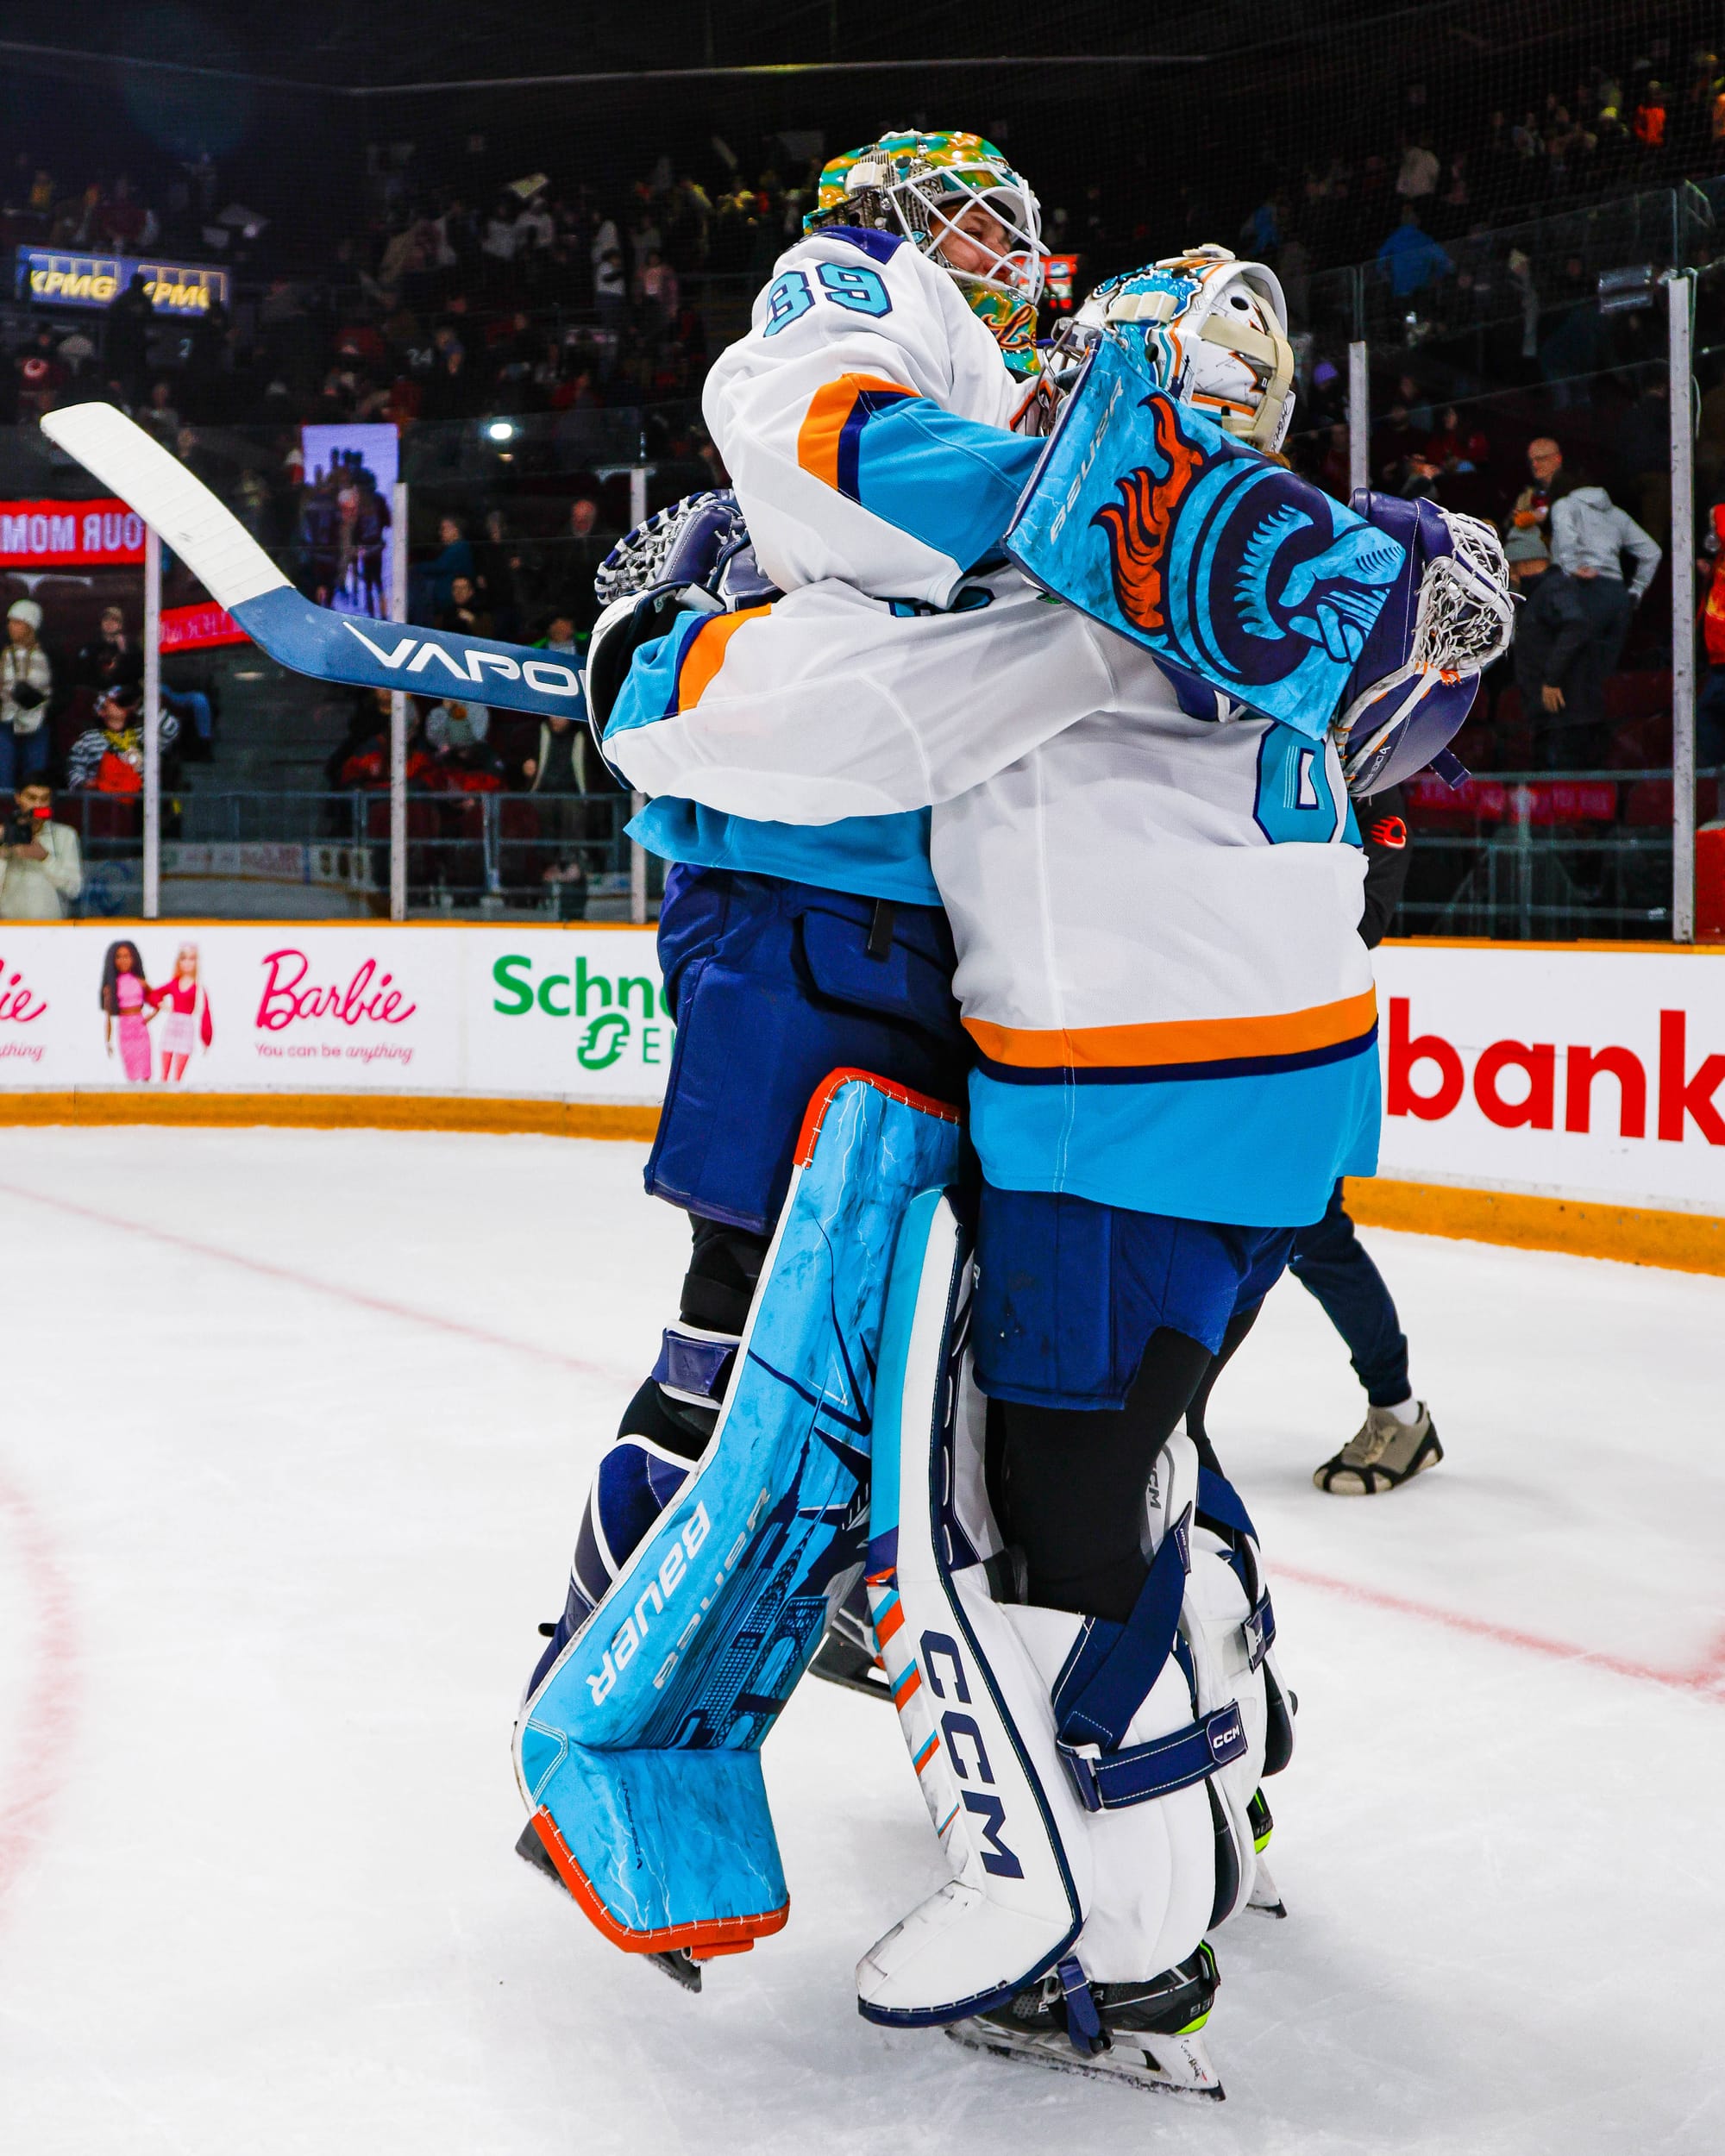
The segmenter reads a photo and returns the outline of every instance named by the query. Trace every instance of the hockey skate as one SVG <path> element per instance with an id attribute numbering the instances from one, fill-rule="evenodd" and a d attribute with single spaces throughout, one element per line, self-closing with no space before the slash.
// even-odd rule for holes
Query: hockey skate
<path id="1" fill-rule="evenodd" d="M 1421 1401 L 1418 1419 L 1413 1425 L 1402 1425 L 1390 1409 L 1369 1405 L 1365 1423 L 1342 1450 L 1314 1471 L 1313 1481 L 1319 1489 L 1335 1495 L 1380 1495 L 1396 1489 L 1437 1464 L 1445 1456 L 1427 1403 Z"/>
<path id="2" fill-rule="evenodd" d="M 829 1592 L 829 1611 L 825 1635 L 808 1670 L 813 1677 L 889 1703 L 892 1691 L 877 1651 L 860 1565 L 844 1593 L 834 1591 L 847 1585 L 843 1578 Z"/>
<path id="3" fill-rule="evenodd" d="M 1027 2061 L 1056 2071 L 1220 2102 L 1226 2095 L 1200 2035 L 1219 1984 L 1214 1952 L 1202 1942 L 1187 1961 L 1146 1984 L 1078 1984 L 1079 1997 L 1072 1997 L 1062 1978 L 1069 1963 L 993 2009 L 947 2027 L 948 2034 L 964 2047 Z"/>
<path id="4" fill-rule="evenodd" d="M 1252 1796 L 1247 1814 L 1254 1838 L 1254 1848 L 1257 1857 L 1253 1885 L 1248 1903 L 1250 1909 L 1278 1919 L 1284 1919 L 1288 1914 L 1285 1903 L 1269 1871 L 1264 1854 L 1273 1832 L 1273 1817 L 1261 1788 Z"/>

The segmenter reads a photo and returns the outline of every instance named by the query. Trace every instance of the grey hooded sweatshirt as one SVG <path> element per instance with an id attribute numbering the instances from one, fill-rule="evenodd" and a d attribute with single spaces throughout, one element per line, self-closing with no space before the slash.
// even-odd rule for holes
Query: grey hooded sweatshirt
<path id="1" fill-rule="evenodd" d="M 1571 491 L 1552 504 L 1551 512 L 1551 555 L 1557 565 L 1571 575 L 1590 571 L 1600 576 L 1622 580 L 1622 553 L 1633 555 L 1637 567 L 1628 589 L 1632 600 L 1639 602 L 1653 579 L 1663 555 L 1659 545 L 1623 511 L 1615 506 L 1604 487 L 1586 485 Z"/>

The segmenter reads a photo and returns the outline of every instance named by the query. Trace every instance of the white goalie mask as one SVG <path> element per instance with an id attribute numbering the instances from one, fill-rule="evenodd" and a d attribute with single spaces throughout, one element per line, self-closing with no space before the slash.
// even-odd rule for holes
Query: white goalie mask
<path id="1" fill-rule="evenodd" d="M 1143 353 L 1160 386 L 1178 401 L 1189 404 L 1226 431 L 1266 454 L 1278 451 L 1292 419 L 1294 364 L 1284 296 L 1276 276 L 1264 265 L 1239 260 L 1224 248 L 1205 247 L 1105 281 L 1088 297 L 1076 318 L 1082 327 L 1141 335 Z"/>

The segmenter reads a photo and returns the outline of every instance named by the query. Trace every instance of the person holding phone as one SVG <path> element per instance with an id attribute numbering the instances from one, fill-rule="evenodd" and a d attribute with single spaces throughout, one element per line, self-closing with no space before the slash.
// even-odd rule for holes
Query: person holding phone
<path id="1" fill-rule="evenodd" d="M 31 599 L 14 600 L 7 612 L 7 641 L 0 649 L 0 792 L 11 793 L 18 785 L 41 774 L 47 767 L 49 743 L 45 724 L 53 683 L 52 667 L 39 639 L 43 620 L 41 605 Z"/>

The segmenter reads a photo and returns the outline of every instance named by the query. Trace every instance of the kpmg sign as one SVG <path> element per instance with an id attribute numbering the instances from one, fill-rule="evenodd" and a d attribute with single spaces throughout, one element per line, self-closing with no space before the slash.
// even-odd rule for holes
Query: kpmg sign
<path id="1" fill-rule="evenodd" d="M 193 317 L 206 314 L 213 304 L 228 304 L 229 272 L 216 267 L 172 264 L 141 258 L 21 248 L 16 250 L 16 286 L 18 297 L 53 306 L 106 309 L 126 290 L 135 272 L 141 272 L 156 314 L 173 317 Z"/>

